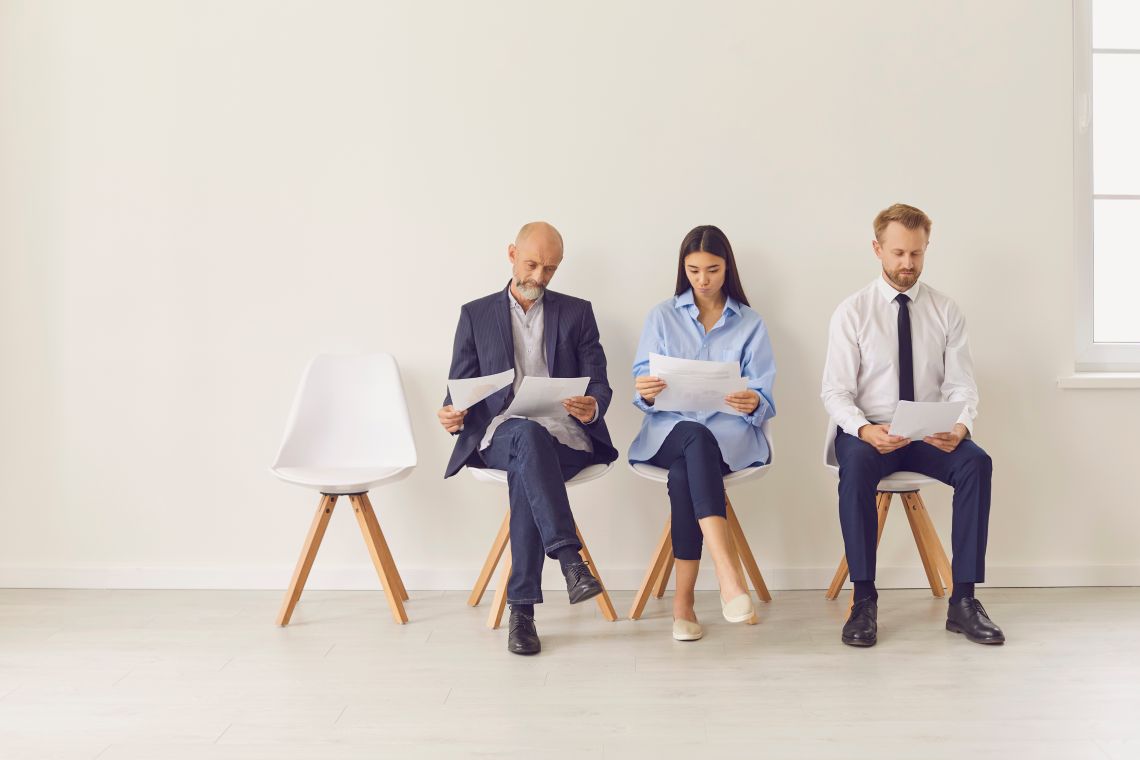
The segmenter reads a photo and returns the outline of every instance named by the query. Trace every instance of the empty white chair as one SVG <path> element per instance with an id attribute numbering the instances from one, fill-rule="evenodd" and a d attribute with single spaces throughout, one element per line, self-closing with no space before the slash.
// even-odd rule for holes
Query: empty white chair
<path id="1" fill-rule="evenodd" d="M 920 495 L 920 488 L 939 481 L 921 474 L 905 471 L 898 471 L 881 479 L 877 487 L 876 507 L 878 515 L 877 542 L 881 538 L 893 495 L 897 493 L 901 496 L 922 564 L 934 597 L 943 597 L 943 585 L 952 592 L 953 586 L 951 565 Z M 835 452 L 837 426 L 829 419 L 824 446 L 824 465 L 835 478 L 839 478 L 839 467 Z M 826 595 L 827 600 L 835 600 L 848 576 L 848 563 L 844 553 Z"/>
<path id="2" fill-rule="evenodd" d="M 302 591 L 339 496 L 348 495 L 395 621 L 401 624 L 408 622 L 403 603 L 408 596 L 369 499 L 368 491 L 382 484 L 393 483 L 406 477 L 417 464 L 415 441 L 397 363 L 390 354 L 319 355 L 310 362 L 301 381 L 278 454 L 270 470 L 283 481 L 320 491 L 321 499 L 276 623 L 287 626 Z"/>
<path id="3" fill-rule="evenodd" d="M 726 514 L 730 535 L 735 546 L 737 564 L 741 571 L 741 578 L 750 578 L 759 599 L 768 602 L 772 600 L 728 495 L 728 487 L 765 476 L 771 471 L 775 456 L 775 445 L 770 429 L 770 420 L 765 420 L 761 428 L 769 445 L 769 462 L 763 466 L 751 467 L 724 475 Z M 629 616 L 633 620 L 639 619 L 651 593 L 658 598 L 662 598 L 674 564 L 674 559 L 672 550 L 671 517 L 667 517 L 664 530 L 642 583 L 634 599 Z M 641 477 L 664 484 L 668 484 L 668 470 L 645 463 L 630 463 L 629 468 Z M 755 615 L 751 622 L 756 623 Z"/>
<path id="4" fill-rule="evenodd" d="M 510 512 L 509 507 L 468 600 L 468 605 L 473 607 L 478 605 L 501 558 L 505 555 L 500 581 L 496 590 L 487 622 L 488 627 L 494 629 L 499 627 L 506 606 L 506 590 L 512 567 L 509 545 L 510 536 L 509 532 Z M 604 617 L 612 623 L 618 619 L 611 600 L 581 533 L 576 524 L 575 528 L 581 547 L 580 554 L 604 591 L 595 599 Z M 589 465 L 565 483 L 568 488 L 600 478 L 609 472 L 613 467 L 612 463 Z M 468 472 L 478 481 L 508 487 L 508 473 L 502 470 L 485 468 L 486 469 L 467 467 Z"/>

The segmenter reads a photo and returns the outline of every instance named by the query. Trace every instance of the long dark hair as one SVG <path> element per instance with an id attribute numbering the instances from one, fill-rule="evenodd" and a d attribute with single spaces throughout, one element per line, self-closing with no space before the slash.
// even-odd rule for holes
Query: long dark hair
<path id="1" fill-rule="evenodd" d="M 723 289 L 726 295 L 745 305 L 750 305 L 742 286 L 731 245 L 723 231 L 712 225 L 702 225 L 691 230 L 685 237 L 680 248 L 675 295 L 680 295 L 691 288 L 685 269 L 685 258 L 690 253 L 703 252 L 715 255 L 725 260 L 726 273 Z"/>

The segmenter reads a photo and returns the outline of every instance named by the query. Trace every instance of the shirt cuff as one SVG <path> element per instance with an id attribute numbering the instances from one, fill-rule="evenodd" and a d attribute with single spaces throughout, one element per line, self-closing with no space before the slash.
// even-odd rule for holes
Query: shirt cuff
<path id="1" fill-rule="evenodd" d="M 864 426 L 872 423 L 863 416 L 859 416 L 850 418 L 844 422 L 841 426 L 844 432 L 854 437 L 858 438 L 860 428 Z"/>
<path id="2" fill-rule="evenodd" d="M 641 396 L 635 391 L 634 399 L 633 402 L 636 407 L 647 413 L 653 413 L 657 411 L 656 407 L 645 402 Z"/>
<path id="3" fill-rule="evenodd" d="M 598 420 L 600 413 L 600 404 L 596 402 L 595 405 L 595 410 L 594 414 L 591 419 L 584 424 L 588 425 L 593 424 Z"/>
<path id="4" fill-rule="evenodd" d="M 974 417 L 964 410 L 956 422 L 965 426 L 967 430 L 966 438 L 972 438 L 974 423 Z"/>

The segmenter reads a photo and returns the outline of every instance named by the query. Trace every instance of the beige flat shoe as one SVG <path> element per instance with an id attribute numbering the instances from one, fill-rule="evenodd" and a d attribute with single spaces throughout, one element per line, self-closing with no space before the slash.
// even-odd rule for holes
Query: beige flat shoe
<path id="1" fill-rule="evenodd" d="M 737 596 L 727 602 L 722 601 L 722 613 L 726 621 L 733 623 L 747 622 L 751 620 L 754 614 L 754 610 L 750 594 L 745 593 Z"/>
<path id="2" fill-rule="evenodd" d="M 672 635 L 675 640 L 680 641 L 695 641 L 703 638 L 703 630 L 700 624 L 692 621 L 681 619 L 674 619 Z"/>

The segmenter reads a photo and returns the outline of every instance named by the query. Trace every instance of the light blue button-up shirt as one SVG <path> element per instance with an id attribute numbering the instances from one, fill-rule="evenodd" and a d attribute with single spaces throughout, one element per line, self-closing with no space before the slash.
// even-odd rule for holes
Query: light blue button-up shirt
<path id="1" fill-rule="evenodd" d="M 656 353 L 676 358 L 721 361 L 738 361 L 749 388 L 761 394 L 759 404 L 752 414 L 742 416 L 718 412 L 683 412 L 661 411 L 643 401 L 635 389 L 634 404 L 645 413 L 641 428 L 630 449 L 630 462 L 646 462 L 655 455 L 674 426 L 684 420 L 696 421 L 708 427 L 718 442 L 723 458 L 733 472 L 757 463 L 768 463 L 769 446 L 761 431 L 762 422 L 775 415 L 772 391 L 776 370 L 772 348 L 764 322 L 754 310 L 728 297 L 721 317 L 707 334 L 698 319 L 699 313 L 691 289 L 655 306 L 647 317 L 633 366 L 634 378 L 649 374 L 649 353 Z"/>

